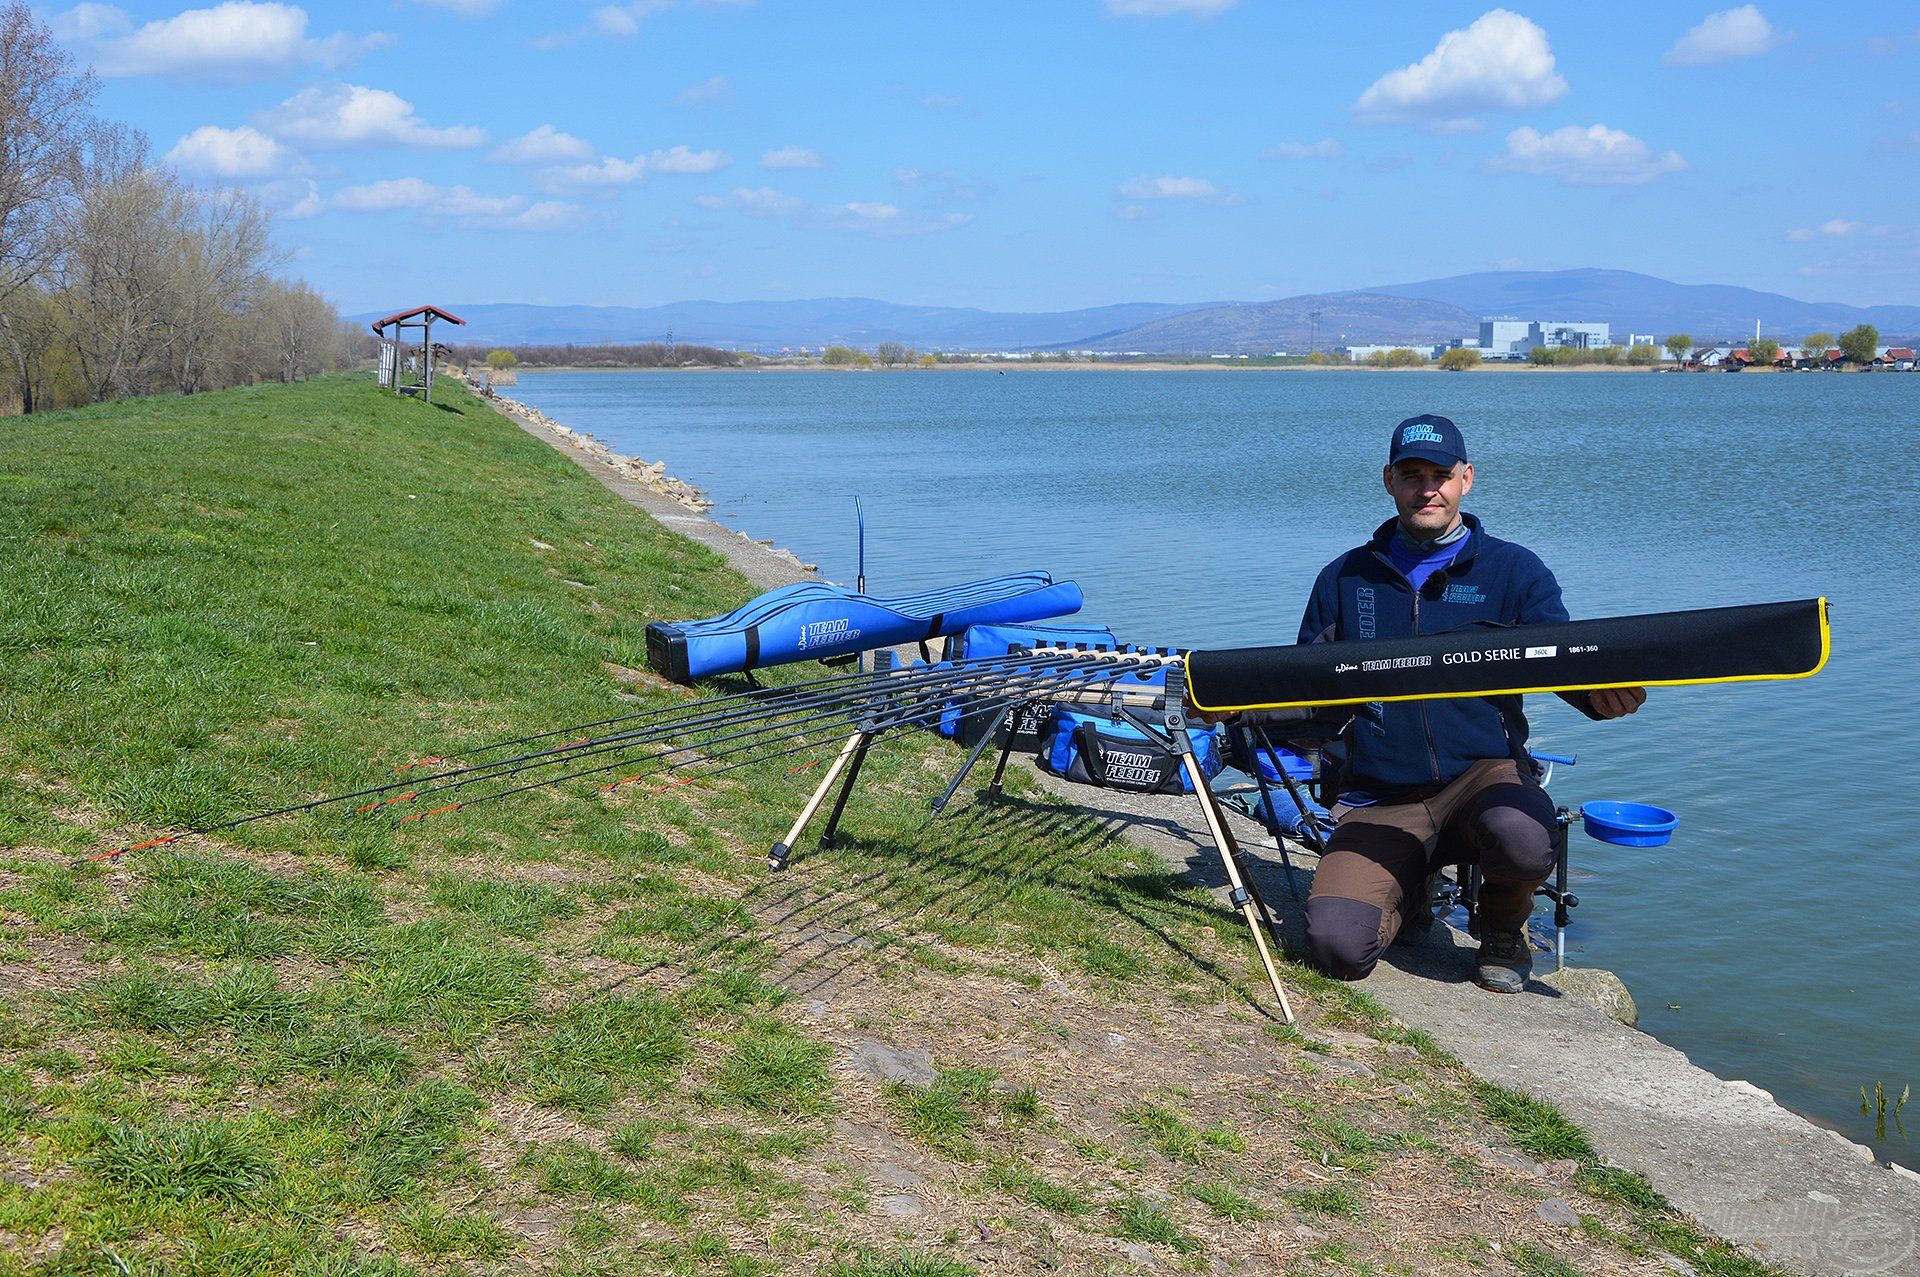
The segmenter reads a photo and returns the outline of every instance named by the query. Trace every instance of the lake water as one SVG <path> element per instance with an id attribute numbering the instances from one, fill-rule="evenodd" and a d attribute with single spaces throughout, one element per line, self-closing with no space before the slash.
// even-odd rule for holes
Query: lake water
<path id="1" fill-rule="evenodd" d="M 1392 514 L 1378 477 L 1391 424 L 1419 412 L 1441 412 L 1463 426 L 1478 481 L 1466 504 L 1493 533 L 1528 543 L 1555 569 L 1576 618 L 1827 595 L 1832 601 L 1834 656 L 1821 677 L 1790 683 L 1659 689 L 1635 718 L 1592 724 L 1550 696 L 1530 701 L 1536 743 L 1580 757 L 1553 780 L 1556 799 L 1639 798 L 1677 810 L 1681 828 L 1668 848 L 1625 850 L 1573 835 L 1581 904 L 1570 941 L 1574 961 L 1620 972 L 1641 1006 L 1642 1026 L 1721 1075 L 1749 1079 L 1787 1104 L 1909 1166 L 1920 1160 L 1914 1141 L 1861 1115 L 1859 1090 L 1920 1083 L 1915 907 L 1920 906 L 1919 810 L 1906 769 L 1920 702 L 1920 596 L 1897 556 L 1920 545 L 1920 376 L 1344 373 L 935 370 L 873 375 L 781 373 L 560 373 L 524 375 L 519 397 L 709 491 L 719 519 L 790 548 L 837 581 L 855 577 L 854 494 L 866 501 L 868 588 L 884 594 L 1035 567 L 1083 584 L 1087 618 L 1110 624 L 1124 641 L 1197 647 L 1291 642 L 1316 571 Z"/>

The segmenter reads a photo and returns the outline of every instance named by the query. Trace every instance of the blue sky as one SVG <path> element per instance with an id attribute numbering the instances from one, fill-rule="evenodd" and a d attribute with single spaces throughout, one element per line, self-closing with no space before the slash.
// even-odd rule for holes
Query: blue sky
<path id="1" fill-rule="evenodd" d="M 1040 311 L 1132 300 L 1253 300 L 1484 270 L 1605 266 L 1861 304 L 1920 301 L 1920 13 L 1910 4 L 1618 7 L 1357 4 L 1311 16 L 1277 0 L 1049 0 L 936 6 L 736 0 L 649 0 L 620 4 L 463 0 L 187 6 L 173 3 L 39 7 L 66 45 L 102 74 L 102 111 L 138 127 L 194 181 L 250 187 L 277 208 L 292 267 L 351 311 L 429 300 L 615 304 L 859 295 L 910 303 Z"/>

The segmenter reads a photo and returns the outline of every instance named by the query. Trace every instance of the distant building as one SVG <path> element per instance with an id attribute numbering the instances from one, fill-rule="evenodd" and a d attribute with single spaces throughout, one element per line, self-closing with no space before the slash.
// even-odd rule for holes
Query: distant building
<path id="1" fill-rule="evenodd" d="M 1351 345 L 1344 348 L 1349 358 L 1355 362 L 1363 362 L 1376 353 L 1383 355 L 1397 349 L 1411 350 L 1425 359 L 1434 359 L 1444 347 L 1429 343 L 1398 342 L 1377 344 Z"/>
<path id="2" fill-rule="evenodd" d="M 1478 348 L 1483 358 L 1497 359 L 1524 358 L 1531 347 L 1530 337 L 1531 323 L 1512 317 L 1489 317 L 1481 319 Z"/>
<path id="3" fill-rule="evenodd" d="M 1484 317 L 1480 323 L 1478 350 L 1483 359 L 1506 360 L 1525 359 L 1534 347 L 1589 349 L 1609 344 L 1610 326 L 1605 322 L 1565 321 L 1528 321 L 1510 317 Z"/>
<path id="4" fill-rule="evenodd" d="M 1609 345 L 1609 326 L 1606 322 L 1537 321 L 1529 326 L 1530 344 L 1551 349 L 1565 347 L 1583 350 Z"/>

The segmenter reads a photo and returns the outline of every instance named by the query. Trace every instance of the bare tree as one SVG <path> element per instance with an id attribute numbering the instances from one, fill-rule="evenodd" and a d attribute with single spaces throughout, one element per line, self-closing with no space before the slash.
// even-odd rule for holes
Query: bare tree
<path id="1" fill-rule="evenodd" d="M 237 348 L 236 318 L 253 299 L 276 255 L 270 243 L 271 217 L 257 199 L 237 189 L 192 195 L 177 253 L 176 272 L 168 309 L 170 377 L 174 390 L 193 394 L 222 382 L 221 361 Z"/>
<path id="2" fill-rule="evenodd" d="M 91 401 L 153 391 L 166 366 L 169 312 L 178 281 L 178 247 L 190 206 L 188 194 L 171 173 L 150 164 L 146 138 L 135 130 L 114 124 L 95 129 L 79 191 L 69 248 L 62 261 L 60 300 L 68 319 L 68 335 Z"/>
<path id="3" fill-rule="evenodd" d="M 301 380 L 326 370 L 338 355 L 339 336 L 338 317 L 332 305 L 304 282 L 275 280 L 264 283 L 244 320 L 252 339 L 254 357 L 264 372 L 285 382 Z"/>
<path id="4" fill-rule="evenodd" d="M 35 369 L 44 359 L 45 324 L 28 321 L 45 315 L 41 304 L 6 305 L 19 292 L 40 286 L 57 259 L 64 242 L 63 224 L 79 177 L 83 143 L 97 86 L 90 72 L 76 73 L 73 63 L 22 0 L 0 3 L 0 339 L 16 378 L 24 412 L 35 410 Z"/>

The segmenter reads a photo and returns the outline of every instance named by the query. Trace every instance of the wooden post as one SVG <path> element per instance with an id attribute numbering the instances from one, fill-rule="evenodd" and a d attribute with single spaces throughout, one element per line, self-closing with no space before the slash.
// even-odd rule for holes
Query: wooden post
<path id="1" fill-rule="evenodd" d="M 432 311 L 427 311 L 422 325 L 423 337 L 422 351 L 424 380 L 423 398 L 426 403 L 431 404 L 433 369 L 431 342 L 431 326 L 433 318 Z"/>

